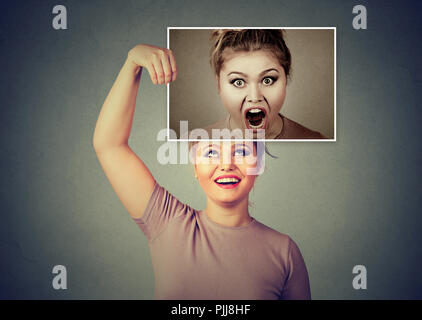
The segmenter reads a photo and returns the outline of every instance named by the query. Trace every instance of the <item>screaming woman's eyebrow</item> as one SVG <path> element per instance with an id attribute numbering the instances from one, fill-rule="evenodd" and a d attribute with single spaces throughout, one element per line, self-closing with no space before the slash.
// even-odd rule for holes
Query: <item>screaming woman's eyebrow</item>
<path id="1" fill-rule="evenodd" d="M 271 69 L 267 69 L 263 71 L 259 74 L 260 76 L 271 71 L 274 71 L 278 73 L 280 72 L 278 70 L 274 68 L 269 68 Z M 247 74 L 241 72 L 235 71 L 230 72 L 227 76 L 229 76 L 233 74 L 238 74 L 244 77 L 247 77 Z"/>

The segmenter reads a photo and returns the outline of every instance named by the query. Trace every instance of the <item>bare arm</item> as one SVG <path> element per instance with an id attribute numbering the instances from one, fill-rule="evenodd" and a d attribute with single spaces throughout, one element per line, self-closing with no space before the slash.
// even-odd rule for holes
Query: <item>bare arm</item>
<path id="1" fill-rule="evenodd" d="M 147 45 L 139 45 L 130 50 L 127 58 L 114 83 L 103 105 L 98 118 L 93 138 L 93 145 L 100 163 L 113 188 L 125 207 L 133 218 L 141 218 L 154 188 L 155 181 L 151 173 L 141 159 L 129 147 L 128 142 L 131 130 L 137 95 L 143 68 L 147 68 L 153 84 L 164 84 L 176 80 L 176 64 L 173 54 L 169 50 Z"/>

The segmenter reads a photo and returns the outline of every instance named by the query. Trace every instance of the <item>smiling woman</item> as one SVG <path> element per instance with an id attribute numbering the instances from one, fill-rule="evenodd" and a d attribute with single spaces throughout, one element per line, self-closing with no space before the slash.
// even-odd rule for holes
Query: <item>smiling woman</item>
<path id="1" fill-rule="evenodd" d="M 291 238 L 264 225 L 251 216 L 248 209 L 249 195 L 257 177 L 253 172 L 262 164 L 263 153 L 260 154 L 258 144 L 264 142 L 225 142 L 198 142 L 192 147 L 195 155 L 194 171 L 200 185 L 206 195 L 207 200 L 205 209 L 197 210 L 181 202 L 164 188 L 156 183 L 143 217 L 134 219 L 146 236 L 149 242 L 156 280 L 155 295 L 157 299 L 310 299 L 309 280 L 305 264 L 299 249 Z"/>
<path id="2" fill-rule="evenodd" d="M 250 174 L 252 170 L 263 161 L 257 159 L 257 152 L 256 143 L 249 142 L 241 143 L 230 142 L 218 143 L 199 142 L 195 146 L 196 160 L 194 165 L 195 169 L 195 176 L 198 180 L 207 197 L 207 207 L 205 210 L 210 217 L 215 221 L 223 225 L 232 226 L 241 226 L 249 223 L 251 219 L 247 210 L 249 193 L 253 186 L 257 175 Z"/>
<path id="3" fill-rule="evenodd" d="M 132 49 L 103 105 L 95 129 L 93 142 L 96 153 L 101 165 L 116 193 L 131 216 L 146 236 L 150 249 L 155 278 L 155 298 L 163 299 L 310 299 L 309 279 L 304 261 L 299 249 L 291 238 L 262 224 L 250 215 L 248 207 L 249 195 L 263 164 L 263 141 L 241 142 L 237 141 L 211 142 L 201 141 L 193 144 L 195 174 L 207 198 L 205 210 L 196 210 L 183 203 L 156 182 L 152 174 L 143 162 L 128 145 L 138 90 L 143 69 L 147 69 L 154 84 L 163 84 L 175 81 L 177 72 L 176 61 L 171 51 L 148 45 L 138 45 Z"/>

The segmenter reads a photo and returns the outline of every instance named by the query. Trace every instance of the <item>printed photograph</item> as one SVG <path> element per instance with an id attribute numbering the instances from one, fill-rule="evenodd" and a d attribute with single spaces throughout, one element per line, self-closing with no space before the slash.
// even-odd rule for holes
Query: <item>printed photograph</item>
<path id="1" fill-rule="evenodd" d="M 240 28 L 175 28 L 169 27 L 168 32 L 169 48 L 173 53 L 177 62 L 178 81 L 169 85 L 168 96 L 169 128 L 173 131 L 169 136 L 171 140 L 175 133 L 180 140 L 248 138 L 280 141 L 293 140 L 313 141 L 317 140 L 335 141 L 336 124 L 335 73 L 336 67 L 335 50 L 336 32 L 335 28 Z"/>

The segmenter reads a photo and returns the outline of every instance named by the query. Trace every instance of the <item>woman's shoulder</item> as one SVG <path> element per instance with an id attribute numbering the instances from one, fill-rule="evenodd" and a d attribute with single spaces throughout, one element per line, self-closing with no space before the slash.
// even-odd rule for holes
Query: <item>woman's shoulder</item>
<path id="1" fill-rule="evenodd" d="M 196 210 L 182 200 L 181 200 L 166 188 L 162 186 L 156 181 L 153 192 L 148 202 L 145 214 L 145 220 L 147 220 L 152 213 L 152 212 L 156 212 L 160 215 L 171 217 L 177 217 L 183 215 L 190 215 L 195 214 Z"/>
<path id="2" fill-rule="evenodd" d="M 271 243 L 276 243 L 284 245 L 286 245 L 286 247 L 291 240 L 290 236 L 284 233 L 278 231 L 256 220 L 255 219 L 256 229 L 261 235 L 267 240 Z"/>
<path id="3" fill-rule="evenodd" d="M 273 252 L 277 252 L 284 257 L 288 257 L 291 251 L 298 251 L 299 249 L 295 241 L 287 234 L 278 231 L 260 222 L 256 221 L 256 224 L 261 235 L 263 241 Z"/>
<path id="4" fill-rule="evenodd" d="M 280 114 L 283 120 L 283 128 L 280 134 L 275 139 L 326 139 L 320 132 L 314 131 Z"/>

